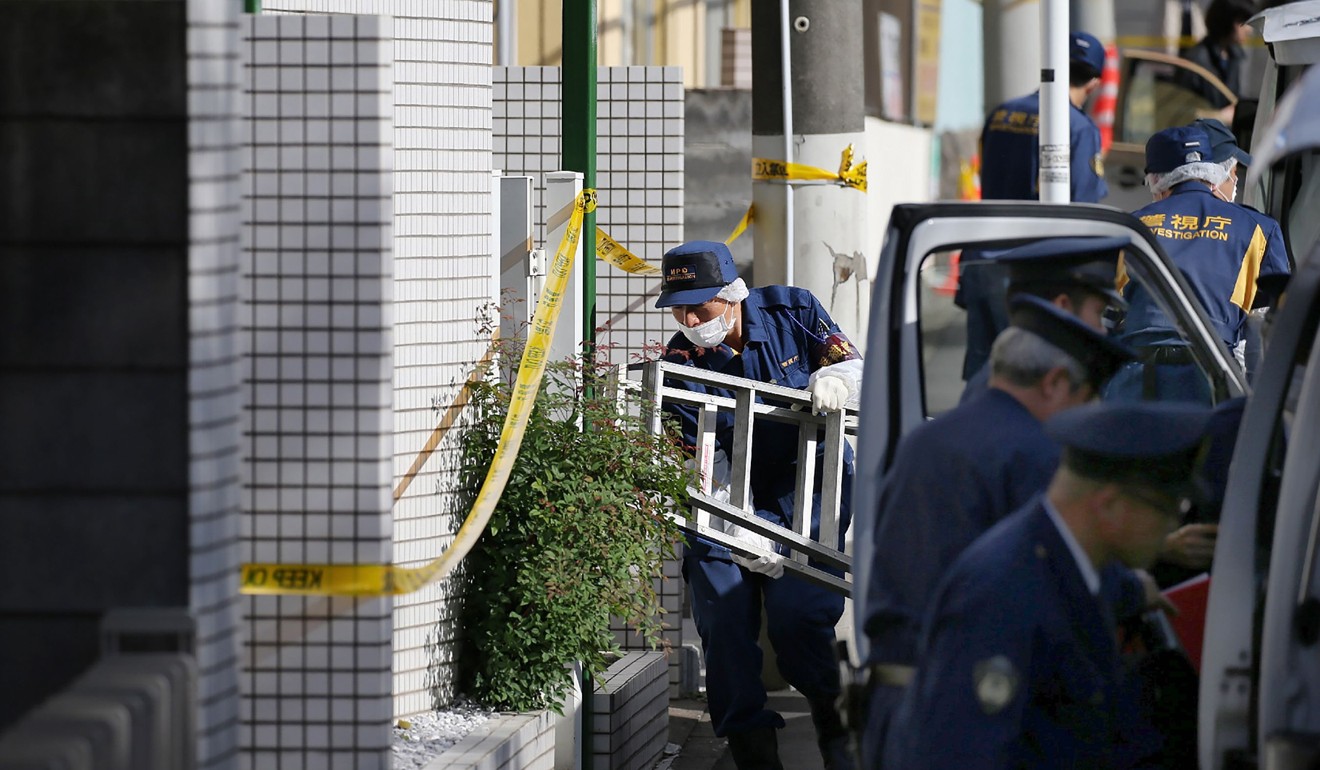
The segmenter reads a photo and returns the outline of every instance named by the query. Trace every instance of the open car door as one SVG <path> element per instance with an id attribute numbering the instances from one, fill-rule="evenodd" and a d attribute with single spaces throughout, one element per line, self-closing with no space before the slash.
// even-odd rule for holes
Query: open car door
<path id="1" fill-rule="evenodd" d="M 1132 211 L 1151 202 L 1149 191 L 1144 186 L 1144 160 L 1145 144 L 1151 135 L 1166 128 L 1186 125 L 1201 117 L 1216 117 L 1231 126 L 1231 111 L 1238 99 L 1224 83 L 1208 70 L 1188 60 L 1158 52 L 1124 48 L 1120 55 L 1120 87 L 1114 122 L 1114 140 L 1105 158 L 1104 167 L 1109 193 L 1103 203 L 1127 211 Z"/>
<path id="2" fill-rule="evenodd" d="M 1043 238 L 1071 236 L 1122 237 L 1129 242 L 1124 261 L 1130 278 L 1146 286 L 1187 340 L 1216 400 L 1245 394 L 1248 385 L 1241 367 L 1221 342 L 1196 297 L 1144 224 L 1130 215 L 1100 205 L 976 202 L 898 205 L 893 210 L 875 275 L 859 418 L 853 524 L 855 653 L 864 660 L 867 644 L 862 632 L 879 489 L 901 434 L 956 405 L 960 395 L 966 317 L 954 304 L 952 289 L 956 284 L 953 255 L 964 249 L 1005 249 Z"/>

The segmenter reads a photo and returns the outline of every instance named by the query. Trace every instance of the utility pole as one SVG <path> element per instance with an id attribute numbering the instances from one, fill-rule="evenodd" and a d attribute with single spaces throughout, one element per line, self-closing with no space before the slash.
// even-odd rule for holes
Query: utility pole
<path id="1" fill-rule="evenodd" d="M 1068 203 L 1070 199 L 1070 116 L 1069 87 L 1069 29 L 1068 0 L 1042 0 L 1040 5 L 1042 66 L 1040 73 L 1039 178 L 1039 197 L 1042 202 Z"/>
<path id="2" fill-rule="evenodd" d="M 1041 52 L 1027 42 L 1041 39 L 1040 0 L 984 0 L 983 5 L 983 54 L 985 106 L 989 110 L 1009 99 L 1029 93 L 1040 83 Z"/>
<path id="3" fill-rule="evenodd" d="M 753 114 L 753 156 L 837 170 L 843 150 L 853 144 L 857 163 L 865 159 L 864 102 L 861 4 L 834 0 L 766 0 L 752 4 Z M 754 280 L 759 286 L 781 283 L 810 289 L 855 342 L 862 346 L 869 306 L 869 277 L 864 255 L 865 194 L 836 184 L 753 181 L 755 224 L 753 255 Z"/>
<path id="4" fill-rule="evenodd" d="M 562 166 L 565 170 L 582 172 L 584 190 L 596 188 L 597 148 L 597 17 L 596 0 L 564 0 L 562 13 L 561 122 Z M 584 217 L 580 243 L 581 294 L 583 305 L 582 339 L 589 349 L 595 343 L 596 287 L 596 214 L 588 213 Z M 547 244 L 552 249 L 558 244 Z"/>

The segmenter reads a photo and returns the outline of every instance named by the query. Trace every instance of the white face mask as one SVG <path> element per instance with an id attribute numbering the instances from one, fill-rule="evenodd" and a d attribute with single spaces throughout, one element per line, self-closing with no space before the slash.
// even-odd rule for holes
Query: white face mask
<path id="1" fill-rule="evenodd" d="M 1235 183 L 1231 196 L 1225 196 L 1217 185 L 1214 189 L 1214 193 L 1216 197 L 1226 202 L 1233 203 L 1235 202 L 1237 194 L 1237 188 Z"/>
<path id="2" fill-rule="evenodd" d="M 721 343 L 732 328 L 732 323 L 726 317 L 732 309 L 731 304 L 726 313 L 693 327 L 689 327 L 678 321 L 678 325 L 683 334 L 695 345 L 705 348 L 715 348 Z"/>

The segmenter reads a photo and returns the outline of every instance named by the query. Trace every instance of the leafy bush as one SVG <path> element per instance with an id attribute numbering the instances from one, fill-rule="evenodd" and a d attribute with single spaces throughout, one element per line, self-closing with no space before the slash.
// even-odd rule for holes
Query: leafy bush
<path id="1" fill-rule="evenodd" d="M 602 383 L 608 368 L 601 361 L 585 372 L 580 361 L 549 364 L 508 483 L 484 534 L 464 561 L 467 581 L 461 620 L 463 636 L 459 662 L 459 691 L 494 708 L 513 710 L 555 709 L 573 685 L 568 665 L 580 660 L 595 676 L 605 671 L 608 653 L 618 651 L 609 628 L 611 614 L 624 619 L 654 646 L 659 639 L 661 609 L 654 585 L 680 537 L 677 528 L 663 516 L 670 506 L 686 504 L 686 487 L 694 478 L 684 463 L 685 455 L 676 439 L 649 434 L 640 416 L 641 394 L 625 394 L 618 400 Z M 464 442 L 463 483 L 471 491 L 479 488 L 493 456 L 508 407 L 520 346 L 513 344 L 500 351 L 494 371 L 507 372 L 476 385 L 468 409 L 476 408 L 476 419 Z"/>

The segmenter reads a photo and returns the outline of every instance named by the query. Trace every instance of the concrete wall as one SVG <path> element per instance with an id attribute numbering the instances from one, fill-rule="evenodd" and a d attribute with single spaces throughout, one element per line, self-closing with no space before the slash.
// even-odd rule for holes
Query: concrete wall
<path id="1" fill-rule="evenodd" d="M 0 225 L 0 439 L 0 557 L 7 578 L 0 582 L 0 656 L 6 661 L 0 726 L 63 686 L 95 660 L 100 614 L 113 607 L 172 607 L 193 617 L 198 668 L 198 765 L 206 769 L 238 766 L 237 581 L 239 368 L 237 327 L 238 193 L 237 5 L 202 2 L 13 2 L 0 7 Z"/>
<path id="2" fill-rule="evenodd" d="M 685 134 L 684 149 L 686 174 L 684 181 L 684 230 L 686 239 L 726 240 L 746 212 L 752 200 L 751 163 L 751 92 L 747 90 L 716 89 L 712 90 L 688 90 L 684 96 Z M 730 246 L 741 276 L 751 285 L 756 285 L 752 265 L 753 228 L 749 230 Z"/>

